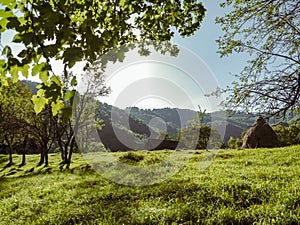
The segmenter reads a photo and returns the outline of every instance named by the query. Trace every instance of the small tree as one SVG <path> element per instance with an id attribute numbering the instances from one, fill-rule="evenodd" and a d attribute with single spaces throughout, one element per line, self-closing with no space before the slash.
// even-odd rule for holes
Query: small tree
<path id="1" fill-rule="evenodd" d="M 159 131 L 157 138 L 157 139 L 164 140 L 173 140 L 173 138 L 167 133 L 169 132 L 163 131 Z"/>
<path id="2" fill-rule="evenodd" d="M 180 133 L 180 139 L 188 148 L 201 149 L 207 149 L 220 148 L 222 145 L 222 141 L 220 136 L 218 132 L 214 129 L 208 126 L 193 126 L 191 127 L 187 127 L 181 130 Z"/>
<path id="3" fill-rule="evenodd" d="M 198 107 L 199 111 L 197 112 L 197 116 L 194 117 L 194 119 L 188 121 L 188 123 L 192 126 L 203 126 L 205 125 L 207 121 L 205 120 L 207 115 L 206 110 L 207 109 L 202 110 L 199 104 Z"/>
<path id="4" fill-rule="evenodd" d="M 30 132 L 34 137 L 37 141 L 39 147 L 40 155 L 40 160 L 38 164 L 38 166 L 44 165 L 43 164 L 47 167 L 49 163 L 48 160 L 48 154 L 50 150 L 55 142 L 57 138 L 57 134 L 55 129 L 57 121 L 57 118 L 52 115 L 52 111 L 49 103 L 46 108 L 41 111 L 38 115 L 32 115 L 33 119 L 32 123 L 30 127 L 31 128 Z"/>

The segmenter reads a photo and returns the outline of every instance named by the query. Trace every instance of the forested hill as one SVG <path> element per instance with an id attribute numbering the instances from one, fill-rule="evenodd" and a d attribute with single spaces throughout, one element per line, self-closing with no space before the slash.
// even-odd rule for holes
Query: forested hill
<path id="1" fill-rule="evenodd" d="M 186 109 L 167 108 L 153 109 L 140 109 L 136 107 L 129 107 L 123 110 L 105 103 L 100 103 L 97 112 L 97 117 L 101 118 L 104 122 L 104 126 L 103 131 L 106 137 L 110 136 L 113 129 L 125 136 L 134 136 L 137 142 L 141 141 L 144 138 L 151 136 L 151 138 L 156 138 L 160 132 L 160 128 L 166 126 L 167 132 L 171 137 L 176 138 L 177 134 L 180 129 L 189 125 L 190 121 L 194 119 L 197 115 L 197 112 L 192 110 Z M 226 117 L 226 130 L 223 142 L 226 144 L 231 136 L 235 138 L 241 137 L 242 132 L 248 129 L 254 122 L 257 116 L 253 114 L 249 114 L 242 112 L 238 112 L 229 117 Z M 38 83 L 29 81 L 21 81 L 24 83 L 36 94 Z M 224 114 L 224 112 L 215 112 L 213 116 L 214 118 L 214 123 L 224 123 L 223 117 L 218 115 Z M 204 117 L 203 124 L 210 126 L 211 124 L 211 114 L 207 113 Z M 275 119 L 270 119 L 269 124 L 277 124 L 279 121 Z M 286 120 L 292 122 L 300 118 L 293 116 L 290 118 Z M 115 119 L 112 123 L 112 111 Z"/>
<path id="2" fill-rule="evenodd" d="M 145 138 L 150 136 L 154 139 L 161 132 L 160 128 L 164 129 L 166 125 L 168 135 L 175 139 L 179 130 L 184 127 L 189 126 L 191 121 L 197 116 L 197 112 L 192 110 L 186 109 L 167 108 L 153 109 L 140 109 L 137 107 L 129 107 L 124 110 L 108 105 L 105 103 L 100 103 L 98 116 L 103 119 L 106 127 L 111 127 L 111 112 L 113 112 L 114 118 L 117 113 L 119 119 L 114 121 L 114 127 L 119 127 L 116 129 L 121 129 L 122 131 L 140 138 Z M 211 126 L 211 118 L 215 118 L 213 122 L 216 127 L 221 123 L 226 123 L 226 131 L 222 141 L 226 146 L 230 137 L 236 138 L 240 138 L 243 132 L 250 128 L 255 121 L 258 115 L 256 114 L 249 114 L 242 112 L 235 113 L 231 116 L 224 116 L 225 112 L 214 112 L 213 114 L 207 113 L 203 118 L 203 125 Z M 273 118 L 268 121 L 272 125 L 278 124 L 280 120 Z M 286 118 L 287 122 L 291 123 L 298 118 L 294 116 L 290 118 Z"/>
<path id="3" fill-rule="evenodd" d="M 39 83 L 28 80 L 21 80 L 21 82 L 27 85 L 29 89 L 30 88 L 32 91 L 32 93 L 36 94 L 38 90 L 36 86 L 40 84 Z"/>
<path id="4" fill-rule="evenodd" d="M 180 128 L 188 126 L 190 122 L 197 116 L 197 112 L 192 110 L 186 109 L 167 108 L 155 109 L 140 109 L 136 107 L 131 107 L 126 109 L 129 114 L 143 121 L 148 124 L 155 118 L 160 118 L 164 121 L 167 126 L 168 132 L 172 137 L 176 137 L 176 135 Z M 235 114 L 231 117 L 224 118 L 224 112 L 215 112 L 213 116 L 215 124 L 222 123 L 226 122 L 226 132 L 224 138 L 224 143 L 228 143 L 227 142 L 231 136 L 235 138 L 240 137 L 243 131 L 247 130 L 254 122 L 256 118 L 256 115 L 251 115 L 244 113 L 239 113 Z M 211 119 L 212 115 L 208 113 L 204 117 L 203 125 L 211 126 Z"/>

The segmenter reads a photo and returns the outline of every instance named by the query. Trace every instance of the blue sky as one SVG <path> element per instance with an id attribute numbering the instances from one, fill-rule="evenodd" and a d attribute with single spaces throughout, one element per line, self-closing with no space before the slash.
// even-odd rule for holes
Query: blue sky
<path id="1" fill-rule="evenodd" d="M 219 7 L 219 3 L 223 1 L 213 0 L 202 0 L 205 7 L 207 9 L 205 18 L 203 22 L 202 27 L 198 30 L 194 36 L 186 38 L 182 38 L 178 36 L 175 37 L 174 42 L 179 44 L 189 49 L 199 56 L 208 66 L 214 74 L 220 86 L 224 88 L 232 82 L 235 78 L 231 74 L 236 74 L 240 72 L 243 68 L 247 60 L 248 59 L 246 55 L 238 54 L 234 54 L 227 57 L 221 58 L 219 54 L 217 54 L 218 47 L 215 40 L 224 33 L 223 32 L 220 27 L 221 26 L 215 24 L 215 20 L 216 16 L 221 16 L 225 14 L 226 10 Z"/>

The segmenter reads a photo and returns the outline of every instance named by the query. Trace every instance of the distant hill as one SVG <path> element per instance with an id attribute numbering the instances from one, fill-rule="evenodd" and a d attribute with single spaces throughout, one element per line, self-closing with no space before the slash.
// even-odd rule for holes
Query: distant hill
<path id="1" fill-rule="evenodd" d="M 176 138 L 177 134 L 180 129 L 189 125 L 189 121 L 194 119 L 197 115 L 197 112 L 189 109 L 164 108 L 158 109 L 140 109 L 137 107 L 129 107 L 124 110 L 104 103 L 99 103 L 96 113 L 97 117 L 102 119 L 104 126 L 99 133 L 102 140 L 108 140 L 116 145 L 117 147 L 121 145 L 119 138 L 127 141 L 129 146 L 128 149 L 134 147 L 137 149 L 143 148 L 147 139 L 156 138 L 165 124 L 167 132 L 171 137 Z M 226 145 L 230 137 L 240 138 L 243 132 L 250 128 L 259 114 L 248 114 L 244 112 L 237 112 L 229 116 L 226 117 L 226 130 L 223 141 L 225 145 Z M 212 114 L 207 114 L 204 118 L 204 124 L 211 125 L 211 116 L 213 116 L 215 124 L 224 123 L 222 116 L 226 112 L 215 112 Z M 285 121 L 288 123 L 300 123 L 300 115 L 295 113 L 288 112 Z M 35 93 L 37 92 L 36 86 L 40 83 L 24 80 L 20 82 L 26 83 L 31 90 Z M 282 119 L 272 118 L 268 121 L 271 125 L 281 123 Z"/>
<path id="2" fill-rule="evenodd" d="M 31 81 L 29 80 L 23 80 L 19 81 L 27 85 L 29 89 L 30 88 L 31 89 L 33 94 L 36 94 L 38 90 L 36 86 L 40 84 L 41 83 Z"/>
<path id="3" fill-rule="evenodd" d="M 159 109 L 140 109 L 136 107 L 130 107 L 123 110 L 109 105 L 105 103 L 100 103 L 97 112 L 98 117 L 104 120 L 104 128 L 100 133 L 103 139 L 112 139 L 116 142 L 118 142 L 115 132 L 119 134 L 117 136 L 124 140 L 134 140 L 135 144 L 131 143 L 129 144 L 138 147 L 143 144 L 143 141 L 150 137 L 155 139 L 160 132 L 159 127 L 159 118 L 166 125 L 168 134 L 174 138 L 176 138 L 178 131 L 182 128 L 189 126 L 189 121 L 194 119 L 198 112 L 192 110 L 186 109 L 165 108 Z M 226 145 L 231 136 L 235 138 L 241 137 L 242 133 L 250 127 L 254 122 L 257 116 L 243 113 L 238 113 L 230 117 L 225 119 L 226 124 L 226 129 L 223 142 Z M 215 127 L 219 123 L 224 123 L 224 120 L 222 116 L 223 112 L 217 112 L 213 114 Z M 211 114 L 207 114 L 204 120 L 204 124 L 211 125 Z M 112 123 L 112 117 L 114 118 Z"/>

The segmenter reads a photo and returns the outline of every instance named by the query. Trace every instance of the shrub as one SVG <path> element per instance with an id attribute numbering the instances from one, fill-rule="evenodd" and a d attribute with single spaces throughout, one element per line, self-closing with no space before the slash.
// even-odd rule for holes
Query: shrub
<path id="1" fill-rule="evenodd" d="M 123 155 L 119 158 L 121 162 L 127 163 L 130 164 L 136 164 L 144 159 L 144 156 L 140 154 L 133 152 L 127 152 L 127 153 Z"/>
<path id="2" fill-rule="evenodd" d="M 228 140 L 228 148 L 233 149 L 237 149 L 241 147 L 243 142 L 242 139 L 238 138 L 229 137 L 231 138 Z"/>
<path id="3" fill-rule="evenodd" d="M 286 146 L 298 144 L 300 143 L 300 126 L 292 124 L 291 126 L 285 127 L 281 125 L 276 125 L 278 126 L 273 127 L 274 130 L 277 135 L 278 139 L 278 143 L 280 147 Z"/>

